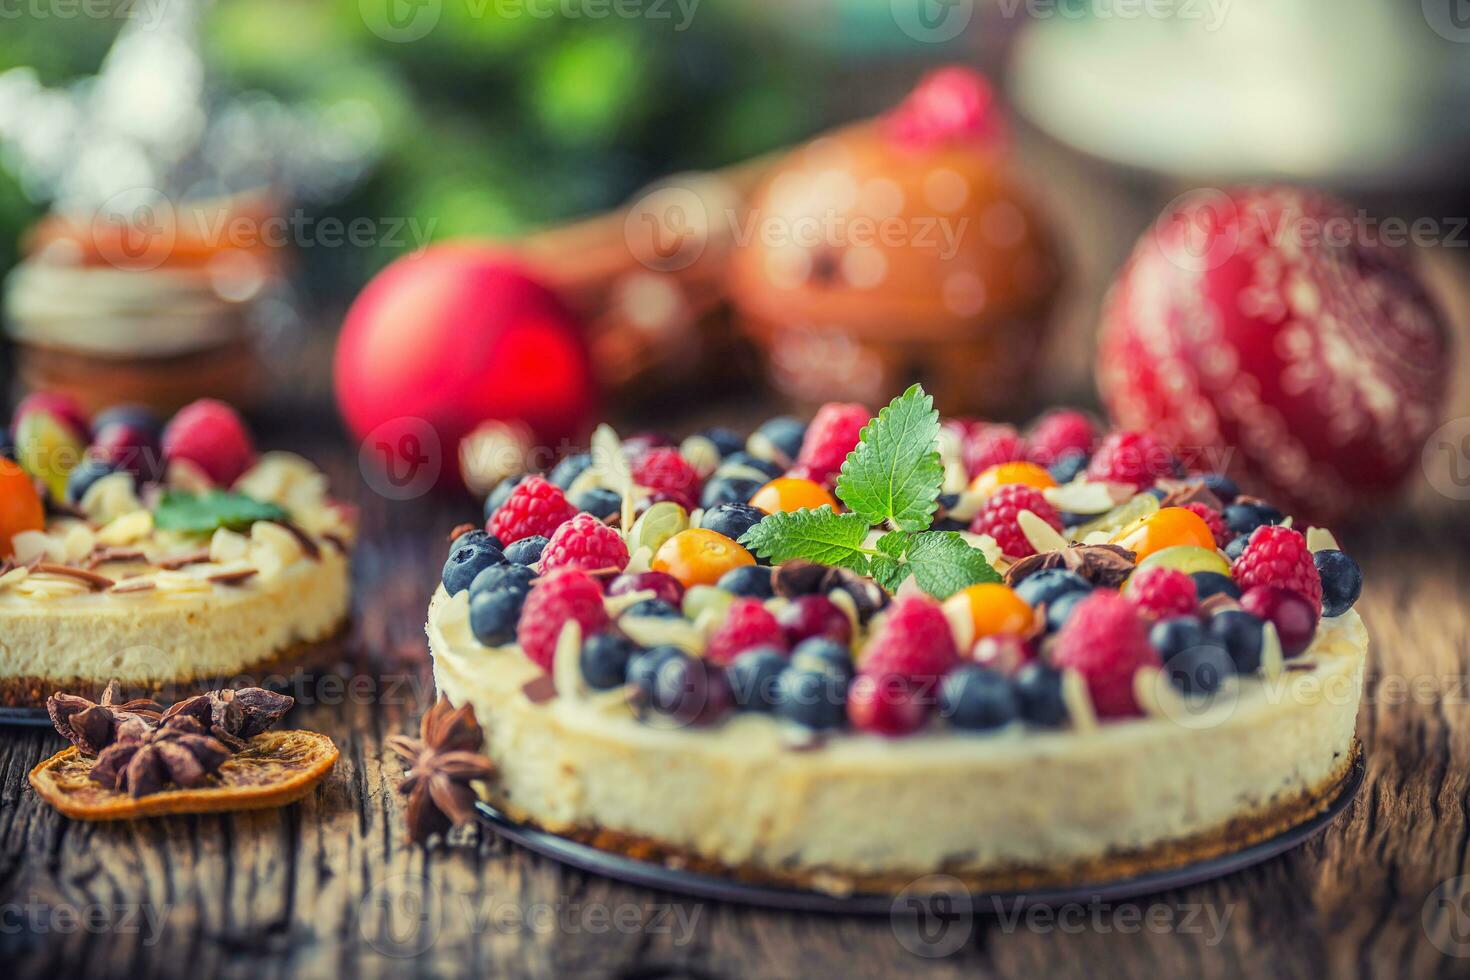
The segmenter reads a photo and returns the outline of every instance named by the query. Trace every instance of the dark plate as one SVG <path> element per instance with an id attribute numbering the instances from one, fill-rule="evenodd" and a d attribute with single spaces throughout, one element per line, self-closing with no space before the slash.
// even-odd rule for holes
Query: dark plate
<path id="1" fill-rule="evenodd" d="M 485 802 L 477 804 L 483 821 L 500 836 L 534 852 L 582 870 L 637 885 L 703 898 L 779 909 L 869 915 L 891 915 L 895 909 L 894 895 L 858 894 L 842 897 L 794 888 L 747 883 L 715 875 L 682 870 L 605 851 L 516 822 Z M 1282 854 L 1321 833 L 1353 802 L 1364 780 L 1364 765 L 1361 753 L 1333 801 L 1321 814 L 1276 836 L 1236 852 L 1176 868 L 1064 888 L 1024 892 L 970 893 L 961 888 L 946 891 L 958 911 L 999 912 L 1030 905 L 1058 906 L 1073 903 L 1116 901 L 1193 885 L 1234 873 Z"/>

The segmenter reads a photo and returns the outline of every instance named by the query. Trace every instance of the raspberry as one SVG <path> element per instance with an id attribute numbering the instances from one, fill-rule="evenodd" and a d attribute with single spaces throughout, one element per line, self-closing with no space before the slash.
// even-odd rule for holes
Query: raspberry
<path id="1" fill-rule="evenodd" d="M 910 734 L 923 726 L 933 701 L 922 688 L 898 675 L 888 673 L 883 674 L 864 674 L 856 678 L 848 690 L 847 713 L 852 726 L 858 730 L 891 737 Z"/>
<path id="2" fill-rule="evenodd" d="M 740 653 L 756 647 L 772 647 L 783 651 L 788 647 L 784 632 L 774 615 L 756 598 L 740 598 L 731 603 L 725 619 L 710 635 L 706 650 L 706 658 L 717 664 L 728 664 Z"/>
<path id="3" fill-rule="evenodd" d="M 1116 592 L 1100 589 L 1081 601 L 1057 634 L 1052 652 L 1052 662 L 1057 668 L 1077 670 L 1086 682 L 1097 714 L 1104 718 L 1133 716 L 1141 713 L 1133 694 L 1133 676 L 1143 666 L 1160 666 L 1160 657 L 1148 642 L 1144 623 L 1133 604 Z"/>
<path id="4" fill-rule="evenodd" d="M 521 612 L 517 632 L 517 639 L 526 656 L 547 671 L 551 671 L 557 643 L 565 624 L 570 621 L 578 621 L 584 639 L 606 628 L 610 622 L 603 604 L 603 593 L 596 579 L 581 570 L 565 569 L 541 579 L 526 599 Z"/>
<path id="5" fill-rule="evenodd" d="M 1296 530 L 1280 525 L 1263 525 L 1252 532 L 1242 552 L 1232 565 L 1232 576 L 1243 592 L 1264 584 L 1287 589 L 1303 596 L 1320 616 L 1322 589 L 1320 577 L 1304 536 Z"/>
<path id="6" fill-rule="evenodd" d="M 1087 470 L 1088 478 L 1094 481 L 1128 484 L 1138 489 L 1150 486 L 1160 477 L 1172 477 L 1178 472 L 1174 454 L 1165 444 L 1149 433 L 1140 431 L 1121 431 L 1107 435 L 1090 461 Z"/>
<path id="7" fill-rule="evenodd" d="M 1198 594 L 1195 582 L 1189 575 L 1176 569 L 1160 567 L 1152 567 L 1136 571 L 1128 580 L 1125 596 L 1145 615 L 1161 620 L 1195 614 L 1198 604 Z"/>
<path id="8" fill-rule="evenodd" d="M 846 457 L 858 444 L 861 431 L 872 417 L 868 409 L 859 403 L 833 403 L 824 404 L 816 413 L 806 431 L 796 463 L 802 475 L 828 486 L 833 483 Z"/>
<path id="9" fill-rule="evenodd" d="M 562 490 L 537 474 L 526 479 L 516 486 L 507 500 L 495 511 L 486 528 L 506 545 L 536 535 L 551 537 L 558 527 L 576 515 L 578 511 L 567 499 Z"/>
<path id="10" fill-rule="evenodd" d="M 1097 432 L 1093 422 L 1086 414 L 1075 410 L 1061 410 L 1047 413 L 1033 425 L 1027 437 L 1027 459 L 1044 466 L 1050 466 L 1067 455 L 1086 455 L 1090 453 L 1097 438 Z"/>
<path id="11" fill-rule="evenodd" d="M 905 145 L 919 147 L 931 146 L 958 139 L 972 139 L 989 142 L 1004 139 L 1006 132 L 1004 113 L 998 109 L 995 92 L 985 77 L 972 69 L 960 66 L 946 66 L 934 70 L 924 77 L 898 108 L 883 118 L 883 127 L 889 137 Z"/>
<path id="12" fill-rule="evenodd" d="M 892 674 L 930 690 L 959 662 L 959 656 L 950 624 L 938 604 L 925 597 L 909 596 L 893 600 L 874 636 L 870 640 L 860 664 L 861 673 L 877 675 Z"/>
<path id="13" fill-rule="evenodd" d="M 229 486 L 254 462 L 256 451 L 250 434 L 234 409 L 222 402 L 210 399 L 200 399 L 180 409 L 166 427 L 162 435 L 162 448 L 165 461 L 184 459 L 197 466 L 217 485 Z"/>
<path id="14" fill-rule="evenodd" d="M 629 562 L 629 551 L 620 534 L 590 514 L 579 514 L 558 527 L 543 550 L 541 558 L 541 569 L 543 574 L 560 569 L 569 568 L 592 572 L 607 570 L 621 571 Z"/>
<path id="15" fill-rule="evenodd" d="M 632 467 L 633 478 L 638 485 L 646 487 L 662 495 L 662 499 L 669 499 L 679 503 L 687 510 L 692 510 L 700 496 L 701 478 L 691 463 L 683 457 L 679 450 L 672 448 L 654 448 L 638 457 Z"/>
<path id="16" fill-rule="evenodd" d="M 1061 520 L 1056 510 L 1037 489 L 1023 484 L 1008 484 L 1000 487 L 987 501 L 972 523 L 970 532 L 989 535 L 996 540 L 1003 554 L 1012 558 L 1020 558 L 1035 554 L 1035 549 L 1027 539 L 1019 524 L 1018 517 L 1020 511 L 1029 510 L 1057 530 L 1061 530 Z"/>
<path id="17" fill-rule="evenodd" d="M 1203 519 L 1211 531 L 1217 547 L 1223 549 L 1231 539 L 1231 535 L 1220 513 L 1202 502 L 1192 502 L 1185 505 L 1185 508 Z"/>
<path id="18" fill-rule="evenodd" d="M 1013 426 L 999 424 L 979 423 L 971 429 L 964 448 L 965 462 L 970 476 L 976 476 L 994 464 L 1026 460 L 1027 455 L 1026 444 Z"/>

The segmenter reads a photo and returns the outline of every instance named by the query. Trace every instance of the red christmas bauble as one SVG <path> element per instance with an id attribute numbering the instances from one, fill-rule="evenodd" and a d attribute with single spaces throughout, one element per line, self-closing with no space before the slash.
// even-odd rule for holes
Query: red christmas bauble
<path id="1" fill-rule="evenodd" d="M 395 485 L 455 482 L 461 440 L 486 419 L 524 422 L 545 452 L 545 464 L 570 441 L 582 436 L 596 413 L 596 388 L 582 326 L 555 295 L 513 259 L 487 248 L 449 244 L 398 260 L 375 277 L 355 300 L 344 322 L 334 359 L 335 397 L 348 427 L 364 444 L 363 461 L 376 457 Z M 435 474 L 426 481 L 416 475 L 426 468 Z"/>
<path id="2" fill-rule="evenodd" d="M 1361 510 L 1395 489 L 1419 459 L 1424 440 L 1436 425 L 1447 385 L 1448 338 L 1443 319 L 1400 248 L 1391 247 L 1372 220 L 1329 195 L 1282 186 L 1192 192 L 1173 203 L 1139 242 L 1104 305 L 1096 374 L 1104 401 L 1119 427 L 1149 429 L 1174 446 L 1196 469 L 1225 469 L 1249 488 L 1305 517 L 1328 521 Z"/>

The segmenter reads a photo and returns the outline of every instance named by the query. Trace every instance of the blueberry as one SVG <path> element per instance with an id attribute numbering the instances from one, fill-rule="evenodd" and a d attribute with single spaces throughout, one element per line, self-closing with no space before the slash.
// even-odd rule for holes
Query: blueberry
<path id="1" fill-rule="evenodd" d="M 1068 712 L 1062 693 L 1062 675 L 1058 670 L 1039 661 L 1033 661 L 1021 667 L 1013 681 L 1021 717 L 1032 724 L 1049 727 L 1064 725 L 1068 718 Z"/>
<path id="2" fill-rule="evenodd" d="M 576 479 L 592 465 L 592 457 L 590 453 L 582 453 L 565 457 L 554 466 L 547 476 L 548 481 L 564 490 L 568 489 Z"/>
<path id="3" fill-rule="evenodd" d="M 500 482 L 492 491 L 487 498 L 484 505 L 484 517 L 487 524 L 496 512 L 509 498 L 514 489 L 527 478 L 528 474 L 523 473 L 507 477 Z"/>
<path id="4" fill-rule="evenodd" d="M 1228 528 L 1234 535 L 1247 536 L 1259 526 L 1280 524 L 1285 519 L 1281 511 L 1268 505 L 1252 503 L 1233 503 L 1224 508 L 1222 515 Z"/>
<path id="5" fill-rule="evenodd" d="M 1235 482 L 1229 477 L 1221 473 L 1207 473 L 1200 477 L 1206 488 L 1210 490 L 1222 503 L 1228 505 L 1239 495 L 1239 489 Z"/>
<path id="6" fill-rule="evenodd" d="M 777 416 L 766 421 L 757 430 L 757 434 L 765 438 L 787 457 L 794 460 L 799 453 L 806 431 L 806 425 L 791 416 Z"/>
<path id="7" fill-rule="evenodd" d="M 781 653 L 770 647 L 758 647 L 743 652 L 736 657 L 728 669 L 729 679 L 735 703 L 742 710 L 769 712 L 775 709 L 780 674 L 787 668 L 788 661 Z"/>
<path id="8" fill-rule="evenodd" d="M 1167 496 L 1168 491 L 1158 486 L 1155 486 L 1148 489 L 1146 492 L 1161 501 Z"/>
<path id="9" fill-rule="evenodd" d="M 622 504 L 622 498 L 617 492 L 600 487 L 582 490 L 573 496 L 570 501 L 578 510 L 587 512 L 599 518 L 605 518 L 620 511 Z"/>
<path id="10" fill-rule="evenodd" d="M 1045 605 L 1046 628 L 1048 632 L 1054 632 L 1060 629 L 1070 617 L 1074 609 L 1091 593 L 1075 591 L 1070 591 L 1064 593 Z"/>
<path id="11" fill-rule="evenodd" d="M 772 570 L 768 567 L 755 565 L 737 567 L 725 573 L 717 582 L 717 587 L 735 595 L 765 599 L 774 596 L 772 584 Z"/>
<path id="12" fill-rule="evenodd" d="M 701 434 L 712 442 L 723 459 L 743 450 L 746 441 L 739 434 L 728 428 L 722 427 L 713 427 L 703 431 Z"/>
<path id="13" fill-rule="evenodd" d="M 1019 700 L 1009 680 L 998 672 L 976 665 L 966 665 L 953 670 L 945 677 L 940 689 L 940 713 L 956 728 L 967 730 L 988 730 L 1004 725 L 1016 719 L 1020 713 Z"/>
<path id="14" fill-rule="evenodd" d="M 523 597 L 531 591 L 533 581 L 537 573 L 526 566 L 506 563 L 489 566 L 478 573 L 469 586 L 471 597 L 485 592 L 508 591 L 513 592 Z"/>
<path id="15" fill-rule="evenodd" d="M 958 493 L 949 493 L 947 494 L 940 494 L 937 499 L 938 508 L 939 512 L 947 512 L 959 504 L 960 496 Z"/>
<path id="16" fill-rule="evenodd" d="M 1014 590 L 1021 599 L 1034 608 L 1046 604 L 1054 602 L 1064 594 L 1071 592 L 1089 593 L 1093 585 L 1076 573 L 1065 569 L 1047 569 L 1028 576 L 1016 585 Z"/>
<path id="17" fill-rule="evenodd" d="M 638 651 L 638 647 L 631 641 L 615 632 L 605 631 L 593 635 L 584 642 L 579 657 L 580 669 L 589 687 L 598 690 L 606 690 L 624 685 L 629 662 Z"/>
<path id="18" fill-rule="evenodd" d="M 1089 458 L 1086 454 L 1074 452 L 1065 455 L 1058 459 L 1049 467 L 1048 471 L 1051 476 L 1059 485 L 1071 482 L 1085 470 L 1089 462 Z"/>
<path id="19" fill-rule="evenodd" d="M 1226 575 L 1214 572 L 1195 572 L 1191 576 L 1195 583 L 1199 600 L 1202 601 L 1216 594 L 1223 594 L 1231 598 L 1237 599 L 1241 596 L 1241 591 L 1233 579 Z"/>
<path id="20" fill-rule="evenodd" d="M 795 647 L 791 654 L 791 662 L 794 666 L 809 670 L 820 669 L 840 676 L 846 681 L 850 681 L 855 672 L 851 651 L 847 646 L 823 637 L 814 637 L 803 641 Z"/>
<path id="21" fill-rule="evenodd" d="M 505 563 L 505 558 L 500 549 L 490 542 L 488 534 L 481 538 L 473 538 L 453 549 L 442 571 L 442 581 L 449 594 L 453 595 L 468 588 L 478 574 L 490 566 Z"/>
<path id="22" fill-rule="evenodd" d="M 1228 543 L 1224 550 L 1227 557 L 1233 561 L 1239 558 L 1243 552 L 1248 542 L 1248 535 L 1242 535 L 1235 538 Z"/>
<path id="23" fill-rule="evenodd" d="M 1167 661 L 1164 668 L 1174 686 L 1187 695 L 1198 696 L 1211 694 L 1218 690 L 1225 678 L 1236 673 L 1235 664 L 1225 648 L 1214 642 L 1207 642 L 1182 651 Z"/>
<path id="24" fill-rule="evenodd" d="M 89 489 L 102 478 L 118 471 L 116 467 L 103 460 L 89 456 L 84 458 L 71 471 L 67 477 L 65 492 L 66 500 L 73 504 L 78 504 Z"/>
<path id="25" fill-rule="evenodd" d="M 654 672 L 649 701 L 654 710 L 682 724 L 707 724 L 717 720 L 732 707 L 732 693 L 724 669 L 704 658 L 678 651 L 660 660 Z"/>
<path id="26" fill-rule="evenodd" d="M 92 432 L 98 433 L 107 428 L 119 425 L 126 426 L 147 434 L 156 440 L 161 434 L 164 425 L 157 414 L 145 406 L 133 404 L 122 404 L 104 410 L 91 420 Z"/>
<path id="27" fill-rule="evenodd" d="M 16 451 L 14 441 L 7 427 L 0 426 L 0 458 L 4 458 L 15 462 Z"/>
<path id="28" fill-rule="evenodd" d="M 659 665 L 667 658 L 682 654 L 679 648 L 669 645 L 664 645 L 647 649 L 635 654 L 629 659 L 625 676 L 625 681 L 637 690 L 639 699 L 645 703 L 651 697 L 654 681 Z"/>
<path id="29" fill-rule="evenodd" d="M 1360 596 L 1363 582 L 1361 570 L 1355 560 L 1338 549 L 1316 551 L 1312 556 L 1322 584 L 1323 615 L 1329 617 L 1339 616 L 1351 609 Z"/>
<path id="30" fill-rule="evenodd" d="M 456 537 L 451 543 L 449 550 L 450 554 L 467 544 L 478 542 L 493 542 L 497 541 L 483 529 L 472 528 Z"/>
<path id="31" fill-rule="evenodd" d="M 472 593 L 469 610 L 469 622 L 472 633 L 479 642 L 487 646 L 501 646 L 514 640 L 518 622 L 525 595 L 508 589 L 503 590 Z"/>
<path id="32" fill-rule="evenodd" d="M 730 502 L 721 504 L 706 510 L 701 519 L 700 526 L 738 541 L 741 536 L 767 516 L 765 512 L 744 502 Z"/>
<path id="33" fill-rule="evenodd" d="M 527 566 L 532 565 L 540 560 L 542 552 L 547 544 L 549 538 L 539 535 L 533 535 L 519 540 L 506 547 L 504 553 L 507 561 L 519 565 Z"/>
<path id="34" fill-rule="evenodd" d="M 706 483 L 701 494 L 700 505 L 708 510 L 727 504 L 745 504 L 764 483 L 755 479 L 737 476 L 724 476 L 716 475 Z"/>
<path id="35" fill-rule="evenodd" d="M 846 720 L 845 706 L 848 678 L 824 667 L 811 668 L 794 663 L 779 676 L 775 713 L 781 718 L 813 730 L 825 730 L 840 727 Z"/>
<path id="36" fill-rule="evenodd" d="M 652 598 L 638 602 L 624 611 L 623 615 L 638 617 L 661 618 L 680 618 L 682 614 L 679 609 L 670 603 L 661 599 Z"/>
<path id="37" fill-rule="evenodd" d="M 1207 628 L 1210 638 L 1226 650 L 1240 674 L 1253 674 L 1260 668 L 1264 623 L 1260 618 L 1242 610 L 1231 609 L 1216 613 L 1209 621 Z"/>
<path id="38" fill-rule="evenodd" d="M 1167 663 L 1174 657 L 1212 642 L 1207 638 L 1205 627 L 1197 620 L 1191 617 L 1178 617 L 1160 621 L 1153 626 L 1149 634 L 1149 642 L 1159 653 L 1163 661 Z"/>
<path id="39" fill-rule="evenodd" d="M 784 475 L 784 469 L 778 464 L 770 460 L 762 459 L 742 450 L 725 456 L 715 474 L 720 476 L 720 470 L 731 469 L 737 467 L 752 468 L 761 472 L 771 479 Z"/>

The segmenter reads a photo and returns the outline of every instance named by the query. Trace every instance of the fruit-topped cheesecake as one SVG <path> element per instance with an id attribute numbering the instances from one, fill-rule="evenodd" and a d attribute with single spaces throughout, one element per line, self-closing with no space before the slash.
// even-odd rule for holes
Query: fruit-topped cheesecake
<path id="1" fill-rule="evenodd" d="M 1262 840 L 1323 811 L 1351 770 L 1367 639 L 1353 606 L 1362 584 L 1359 569 L 1324 530 L 1293 528 L 1291 518 L 1140 432 L 1100 432 L 1082 412 L 1054 411 L 1027 430 L 941 418 L 917 386 L 874 416 L 863 405 L 826 404 L 808 424 L 776 417 L 745 439 L 720 429 L 672 442 L 598 429 L 590 453 L 566 458 L 548 473 L 511 478 L 487 498 L 485 528 L 458 528 L 426 624 L 439 688 L 454 704 L 474 706 L 496 774 L 480 786 L 488 801 L 512 817 L 607 849 L 741 877 L 840 891 L 900 890 L 920 875 L 942 871 L 983 889 L 1094 881 L 1211 857 Z"/>
<path id="2" fill-rule="evenodd" d="M 93 696 L 114 679 L 128 692 L 178 695 L 231 678 L 257 678 L 321 652 L 346 621 L 349 602 L 348 553 L 356 531 L 352 511 L 328 496 L 326 477 L 300 456 L 276 452 L 258 454 L 243 420 L 225 404 L 204 399 L 183 408 L 165 425 L 145 409 L 122 405 L 88 419 L 70 398 L 44 393 L 27 397 L 16 410 L 0 462 L 0 706 L 42 706 L 50 693 L 64 688 Z"/>

